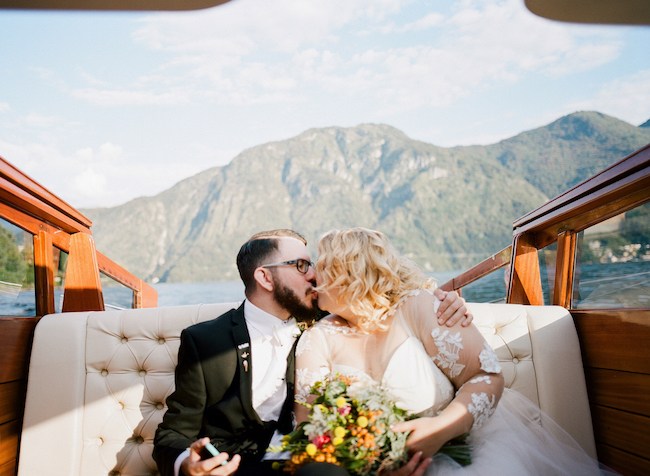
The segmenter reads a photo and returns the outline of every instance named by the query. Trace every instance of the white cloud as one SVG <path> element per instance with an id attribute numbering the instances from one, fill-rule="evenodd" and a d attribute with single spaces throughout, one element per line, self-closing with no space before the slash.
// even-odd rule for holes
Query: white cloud
<path id="1" fill-rule="evenodd" d="M 568 110 L 596 110 L 624 120 L 634 125 L 638 125 L 650 119 L 650 68 L 625 77 L 616 79 L 604 85 L 594 98 L 566 105 Z"/>
<path id="2" fill-rule="evenodd" d="M 4 102 L 0 102 L 0 113 L 3 113 L 11 111 L 11 108 L 9 104 Z"/>

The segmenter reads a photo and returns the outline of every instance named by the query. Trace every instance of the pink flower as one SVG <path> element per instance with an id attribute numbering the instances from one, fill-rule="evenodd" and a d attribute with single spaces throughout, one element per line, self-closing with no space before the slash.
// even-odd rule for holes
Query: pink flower
<path id="1" fill-rule="evenodd" d="M 339 414 L 343 416 L 347 416 L 351 411 L 351 406 L 347 405 L 344 406 L 338 409 Z"/>
<path id="2" fill-rule="evenodd" d="M 312 442 L 316 445 L 318 449 L 322 448 L 322 446 L 330 442 L 331 438 L 329 436 L 321 435 L 316 437 L 315 437 Z"/>

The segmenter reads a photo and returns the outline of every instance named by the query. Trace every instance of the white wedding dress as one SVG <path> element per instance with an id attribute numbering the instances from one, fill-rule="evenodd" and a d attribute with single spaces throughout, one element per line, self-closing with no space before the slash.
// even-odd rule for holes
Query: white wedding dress
<path id="1" fill-rule="evenodd" d="M 513 475 L 596 475 L 609 473 L 585 453 L 571 437 L 527 399 L 515 391 L 505 389 L 501 395 L 501 370 L 496 357 L 474 326 L 450 332 L 447 328 L 438 326 L 434 313 L 438 301 L 428 291 L 413 293 L 397 306 L 396 312 L 385 321 L 389 328 L 384 332 L 362 333 L 342 319 L 332 316 L 322 320 L 302 335 L 296 351 L 296 400 L 303 401 L 309 399 L 309 386 L 329 373 L 336 372 L 379 383 L 396 399 L 398 406 L 421 416 L 436 416 L 455 398 L 466 405 L 475 420 L 470 436 L 473 447 L 471 466 L 462 467 L 447 456 L 437 455 L 426 472 L 426 476 L 463 475 Z"/>

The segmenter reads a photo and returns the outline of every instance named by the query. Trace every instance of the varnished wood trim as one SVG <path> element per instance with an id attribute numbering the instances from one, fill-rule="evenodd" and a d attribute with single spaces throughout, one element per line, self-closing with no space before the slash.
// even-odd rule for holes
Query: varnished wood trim
<path id="1" fill-rule="evenodd" d="M 648 428 L 650 428 L 650 418 L 645 416 L 630 413 L 593 404 L 591 408 L 592 412 L 595 439 L 598 443 L 607 445 L 611 447 L 620 449 L 639 456 L 650 455 L 650 440 L 647 436 Z"/>
<path id="2" fill-rule="evenodd" d="M 31 195 L 26 191 L 1 177 L 0 178 L 0 200 L 30 214 L 39 219 L 69 233 L 81 232 L 90 233 L 90 228 L 81 224 L 80 223 Z"/>
<path id="3" fill-rule="evenodd" d="M 12 420 L 17 420 L 22 418 L 22 413 L 25 395 L 25 380 L 19 380 L 0 384 L 0 424 L 2 424 Z"/>
<path id="4" fill-rule="evenodd" d="M 0 383 L 8 382 L 26 378 L 33 334 L 36 318 L 22 318 L 0 317 Z"/>
<path id="5" fill-rule="evenodd" d="M 567 308 L 569 307 L 572 293 L 575 243 L 575 234 L 569 230 L 559 235 L 557 242 L 557 249 L 555 275 L 555 283 L 553 299 L 553 304 Z"/>
<path id="6" fill-rule="evenodd" d="M 15 420 L 10 422 L 0 425 L 0 464 L 4 464 L 12 460 L 16 460 L 18 449 L 18 442 L 20 431 L 20 425 L 18 421 Z"/>
<path id="7" fill-rule="evenodd" d="M 540 305 L 544 304 L 539 263 L 534 234 L 524 234 L 515 237 L 515 250 L 513 254 L 514 266 L 511 272 L 511 279 L 507 302 L 521 304 Z"/>
<path id="8" fill-rule="evenodd" d="M 650 375 L 637 373 L 586 367 L 585 373 L 589 391 L 589 397 L 592 404 L 613 408 L 650 417 Z"/>
<path id="9" fill-rule="evenodd" d="M 99 268 L 101 272 L 118 282 L 126 286 L 134 291 L 133 304 L 133 308 L 152 307 L 156 307 L 158 302 L 157 291 L 149 285 L 109 259 L 101 253 L 97 251 L 97 259 Z"/>
<path id="10" fill-rule="evenodd" d="M 84 233 L 77 233 L 71 236 L 69 257 L 67 265 L 63 305 L 63 312 L 84 311 L 94 310 L 103 311 L 104 307 L 103 297 L 96 251 L 92 237 Z"/>
<path id="11" fill-rule="evenodd" d="M 32 216 L 13 208 L 5 203 L 0 202 L 0 217 L 30 233 L 36 236 L 40 231 L 44 231 L 52 235 L 52 241 L 55 246 L 67 252 L 69 248 L 69 234 L 60 230 L 53 226 L 43 222 Z"/>
<path id="12" fill-rule="evenodd" d="M 92 223 L 90 220 L 68 204 L 53 194 L 22 172 L 0 157 L 0 177 L 14 184 L 36 198 L 61 212 L 79 223 L 85 228 L 90 228 Z"/>
<path id="13" fill-rule="evenodd" d="M 465 286 L 479 279 L 504 266 L 510 263 L 512 247 L 508 245 L 508 247 L 495 254 L 458 276 L 440 286 L 440 288 L 446 291 L 456 290 Z"/>
<path id="14" fill-rule="evenodd" d="M 34 235 L 34 253 L 36 301 L 36 315 L 43 316 L 55 312 L 54 282 L 54 273 L 53 269 L 54 259 L 52 239 L 52 235 L 43 231 L 39 231 L 38 235 Z"/>
<path id="15" fill-rule="evenodd" d="M 513 228 L 529 229 L 533 227 L 532 223 L 536 222 L 535 228 L 540 228 L 539 222 L 548 221 L 550 215 L 558 215 L 557 211 L 561 208 L 568 210 L 576 210 L 576 204 L 587 195 L 593 199 L 609 194 L 609 200 L 629 194 L 625 190 L 630 184 L 648 175 L 647 169 L 650 165 L 650 143 L 609 167 L 544 204 L 540 207 L 517 220 L 513 223 Z"/>
<path id="16" fill-rule="evenodd" d="M 139 299 L 138 307 L 141 308 L 157 307 L 158 302 L 158 298 L 157 291 L 152 287 L 143 281 L 141 281 L 141 291 L 138 292 L 138 301 Z"/>
<path id="17" fill-rule="evenodd" d="M 626 476 L 647 476 L 650 472 L 650 460 L 640 456 L 632 454 L 610 446 L 602 444 L 597 444 L 598 459 L 606 466 Z"/>
<path id="18" fill-rule="evenodd" d="M 647 357 L 647 353 L 650 348 L 650 310 L 632 310 L 626 309 L 619 311 L 571 311 L 579 337 L 585 367 L 590 367 L 650 374 L 650 361 Z"/>

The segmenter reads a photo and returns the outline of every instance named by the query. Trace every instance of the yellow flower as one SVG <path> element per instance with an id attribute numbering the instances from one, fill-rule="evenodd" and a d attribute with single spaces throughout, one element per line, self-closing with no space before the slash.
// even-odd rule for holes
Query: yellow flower
<path id="1" fill-rule="evenodd" d="M 286 443 L 287 442 L 289 442 L 291 438 L 290 435 L 285 435 L 284 437 L 283 435 L 282 441 Z"/>
<path id="2" fill-rule="evenodd" d="M 280 469 L 281 465 L 278 461 L 272 463 L 272 468 L 274 471 L 278 471 Z"/>
<path id="3" fill-rule="evenodd" d="M 315 444 L 310 443 L 310 444 L 307 445 L 305 449 L 306 453 L 310 456 L 314 456 L 316 453 L 317 452 L 317 448 Z"/>
<path id="4" fill-rule="evenodd" d="M 347 403 L 345 398 L 341 396 L 337 398 L 335 402 L 338 408 L 341 408 L 345 406 L 346 404 Z"/>
<path id="5" fill-rule="evenodd" d="M 368 423 L 369 423 L 368 419 L 364 416 L 360 416 L 357 420 L 357 424 L 361 427 L 363 428 L 367 427 Z"/>
<path id="6" fill-rule="evenodd" d="M 346 431 L 343 427 L 339 426 L 335 428 L 334 433 L 335 437 L 337 437 L 341 438 L 346 435 Z"/>
<path id="7" fill-rule="evenodd" d="M 332 440 L 332 444 L 335 446 L 337 446 L 343 443 L 344 442 L 344 438 L 337 436 Z"/>

